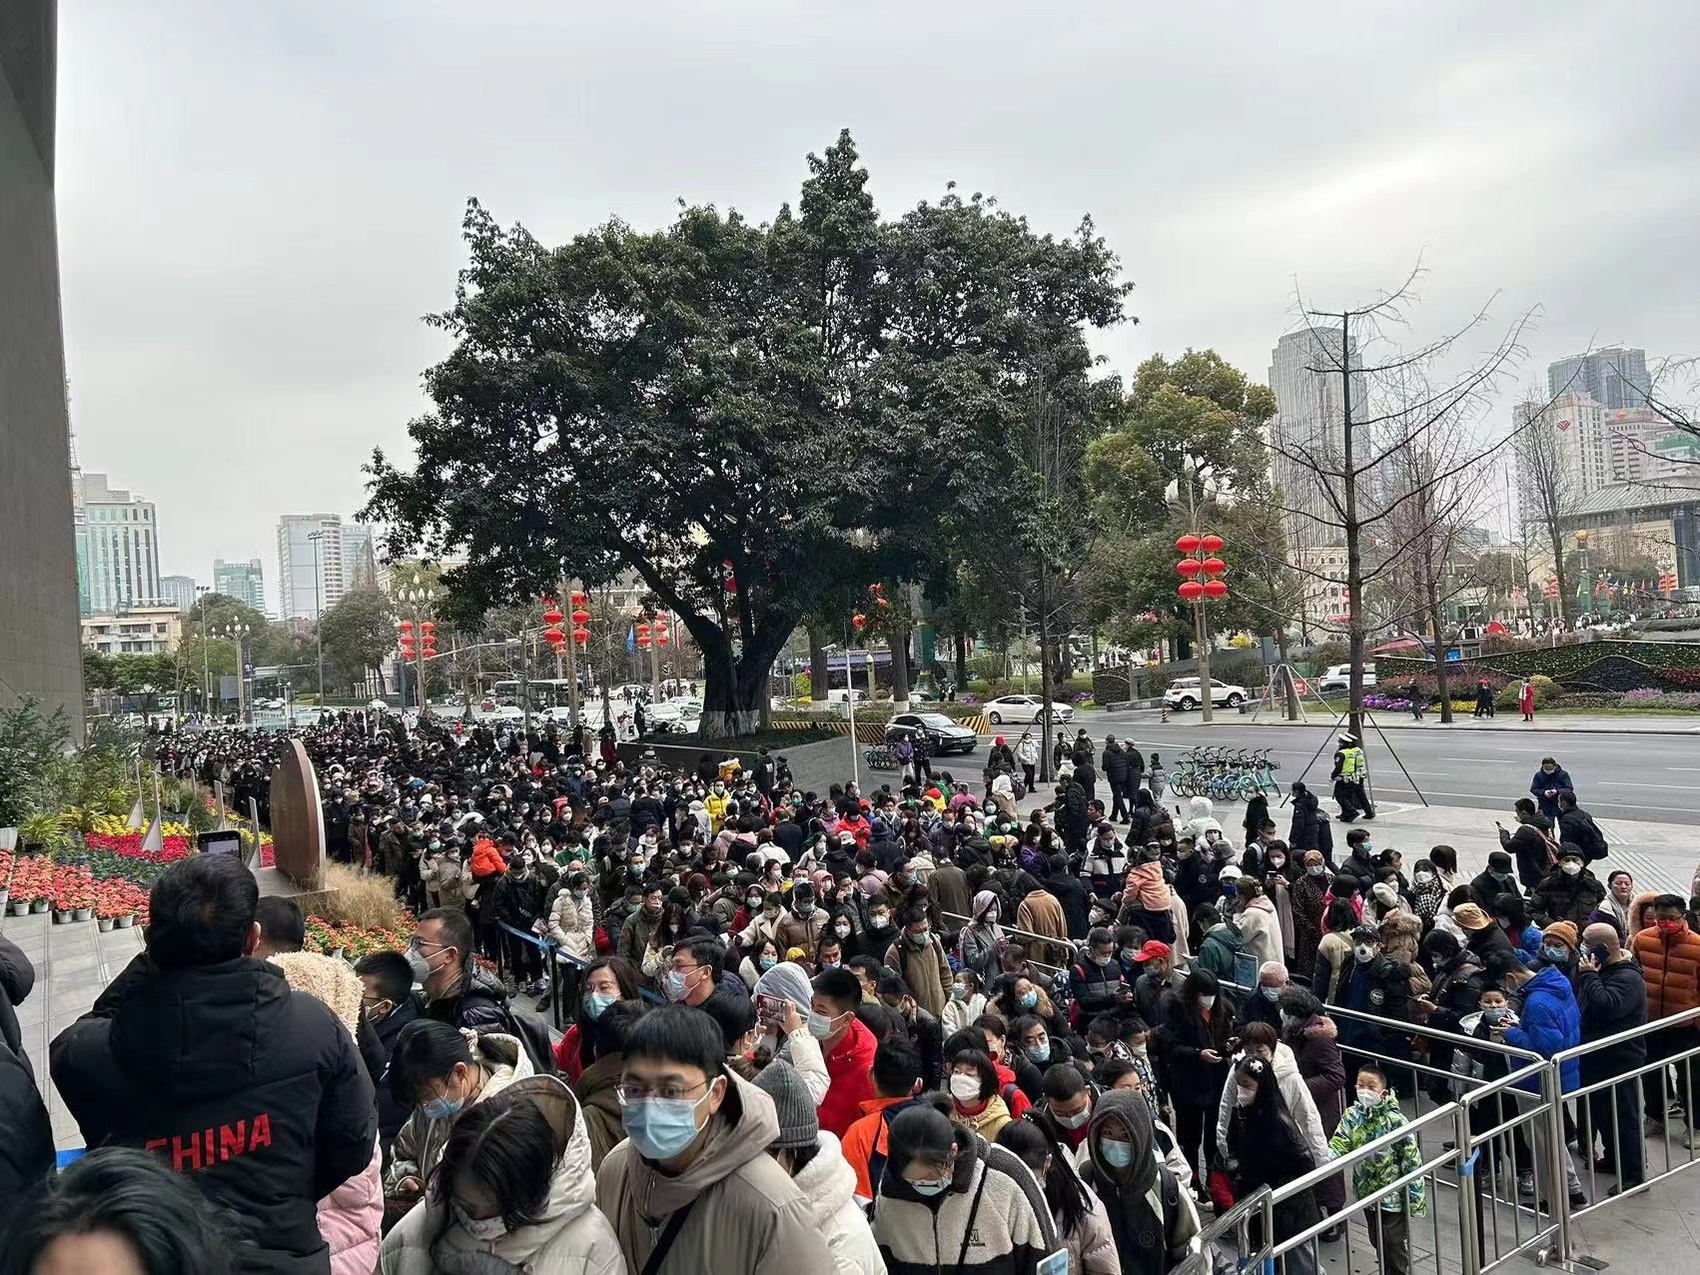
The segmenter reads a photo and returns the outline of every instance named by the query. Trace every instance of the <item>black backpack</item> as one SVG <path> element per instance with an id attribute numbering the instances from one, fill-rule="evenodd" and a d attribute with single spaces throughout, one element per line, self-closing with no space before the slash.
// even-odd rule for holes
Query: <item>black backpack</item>
<path id="1" fill-rule="evenodd" d="M 531 1015 L 517 1013 L 509 1006 L 506 1010 L 510 1031 L 523 1045 L 532 1063 L 534 1071 L 540 1074 L 554 1075 L 558 1073 L 553 1044 L 547 1025 L 541 1019 Z"/>

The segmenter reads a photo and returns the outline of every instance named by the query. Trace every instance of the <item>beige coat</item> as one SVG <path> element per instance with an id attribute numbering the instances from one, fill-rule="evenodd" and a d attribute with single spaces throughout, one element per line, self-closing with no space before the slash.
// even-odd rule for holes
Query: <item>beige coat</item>
<path id="1" fill-rule="evenodd" d="M 431 1194 L 414 1207 L 384 1240 L 379 1271 L 381 1275 L 439 1275 L 443 1272 L 479 1270 L 479 1254 L 489 1254 L 530 1275 L 630 1275 L 611 1226 L 595 1204 L 588 1138 L 577 1102 L 568 1088 L 555 1076 L 533 1076 L 515 1084 L 509 1091 L 510 1100 L 521 1096 L 538 1104 L 556 1132 L 557 1158 L 541 1220 L 509 1232 L 490 1244 L 477 1241 L 453 1222 L 445 1201 Z"/>
<path id="2" fill-rule="evenodd" d="M 779 1125 L 770 1096 L 728 1072 L 729 1089 L 700 1154 L 685 1171 L 673 1177 L 662 1173 L 640 1156 L 629 1139 L 610 1150 L 596 1176 L 596 1201 L 612 1224 L 630 1272 L 643 1270 L 666 1218 L 688 1204 L 693 1205 L 664 1263 L 662 1275 L 722 1275 L 823 1275 L 836 1267 L 828 1245 L 815 1224 L 808 1199 L 765 1150 L 778 1137 Z"/>
<path id="3" fill-rule="evenodd" d="M 589 896 L 582 902 L 573 899 L 570 890 L 562 889 L 558 894 L 550 916 L 550 937 L 558 944 L 565 955 L 587 962 L 595 958 L 594 934 L 595 916 Z"/>

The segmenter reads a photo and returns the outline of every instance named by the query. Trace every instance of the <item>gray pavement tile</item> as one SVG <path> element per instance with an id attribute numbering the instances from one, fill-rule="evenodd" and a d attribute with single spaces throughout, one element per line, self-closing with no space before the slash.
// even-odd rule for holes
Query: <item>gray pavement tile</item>
<path id="1" fill-rule="evenodd" d="M 20 1026 L 26 1029 L 41 1023 L 46 1016 L 46 997 L 38 993 L 33 995 L 15 1009 Z"/>
<path id="2" fill-rule="evenodd" d="M 63 953 L 56 947 L 48 957 L 47 963 L 50 974 L 57 979 L 74 978 L 85 973 L 98 981 L 101 961 L 100 955 L 92 949 Z"/>

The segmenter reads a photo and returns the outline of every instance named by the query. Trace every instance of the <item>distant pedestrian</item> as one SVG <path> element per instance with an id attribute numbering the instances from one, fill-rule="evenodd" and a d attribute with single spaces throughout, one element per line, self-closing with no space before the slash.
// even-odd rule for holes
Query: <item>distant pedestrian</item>
<path id="1" fill-rule="evenodd" d="M 1370 820 L 1376 816 L 1365 786 L 1367 775 L 1367 758 L 1361 745 L 1353 734 L 1342 734 L 1339 739 L 1330 778 L 1334 781 L 1334 797 L 1340 807 L 1340 817 L 1343 822 L 1351 822 L 1361 814 Z"/>
<path id="2" fill-rule="evenodd" d="M 1525 678 L 1520 684 L 1518 692 L 1518 703 L 1524 722 L 1533 722 L 1535 714 L 1535 689 L 1531 680 Z"/>
<path id="3" fill-rule="evenodd" d="M 1486 678 L 1479 680 L 1476 689 L 1476 705 L 1473 717 L 1480 718 L 1492 718 L 1494 714 L 1494 691 Z"/>
<path id="4" fill-rule="evenodd" d="M 1409 701 L 1411 712 L 1414 720 L 1421 721 L 1426 701 L 1426 697 L 1416 683 L 1406 684 L 1403 689 L 1405 695 Z"/>

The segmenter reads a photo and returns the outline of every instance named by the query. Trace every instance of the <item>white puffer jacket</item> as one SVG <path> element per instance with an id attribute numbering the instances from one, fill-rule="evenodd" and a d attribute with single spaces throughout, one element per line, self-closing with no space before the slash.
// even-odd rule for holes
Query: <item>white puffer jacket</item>
<path id="1" fill-rule="evenodd" d="M 628 1275 L 618 1237 L 595 1203 L 595 1177 L 590 1168 L 590 1143 L 579 1106 L 570 1089 L 555 1076 L 534 1076 L 510 1085 L 505 1102 L 520 1098 L 536 1102 L 556 1132 L 558 1155 L 541 1221 L 488 1242 L 476 1241 L 450 1217 L 446 1202 L 428 1195 L 386 1236 L 378 1269 L 381 1275 L 439 1275 L 440 1271 L 478 1271 L 480 1255 L 488 1254 L 532 1275 Z"/>
<path id="2" fill-rule="evenodd" d="M 887 1270 L 863 1212 L 854 1199 L 856 1184 L 855 1172 L 844 1158 L 839 1139 L 832 1133 L 822 1130 L 817 1135 L 817 1154 L 794 1178 L 795 1185 L 806 1197 L 812 1220 L 832 1254 L 838 1275 L 884 1275 Z"/>
<path id="3" fill-rule="evenodd" d="M 557 897 L 550 918 L 550 935 L 566 955 L 587 962 L 595 958 L 594 935 L 595 915 L 589 895 L 581 902 L 573 898 L 570 890 L 562 888 Z"/>

